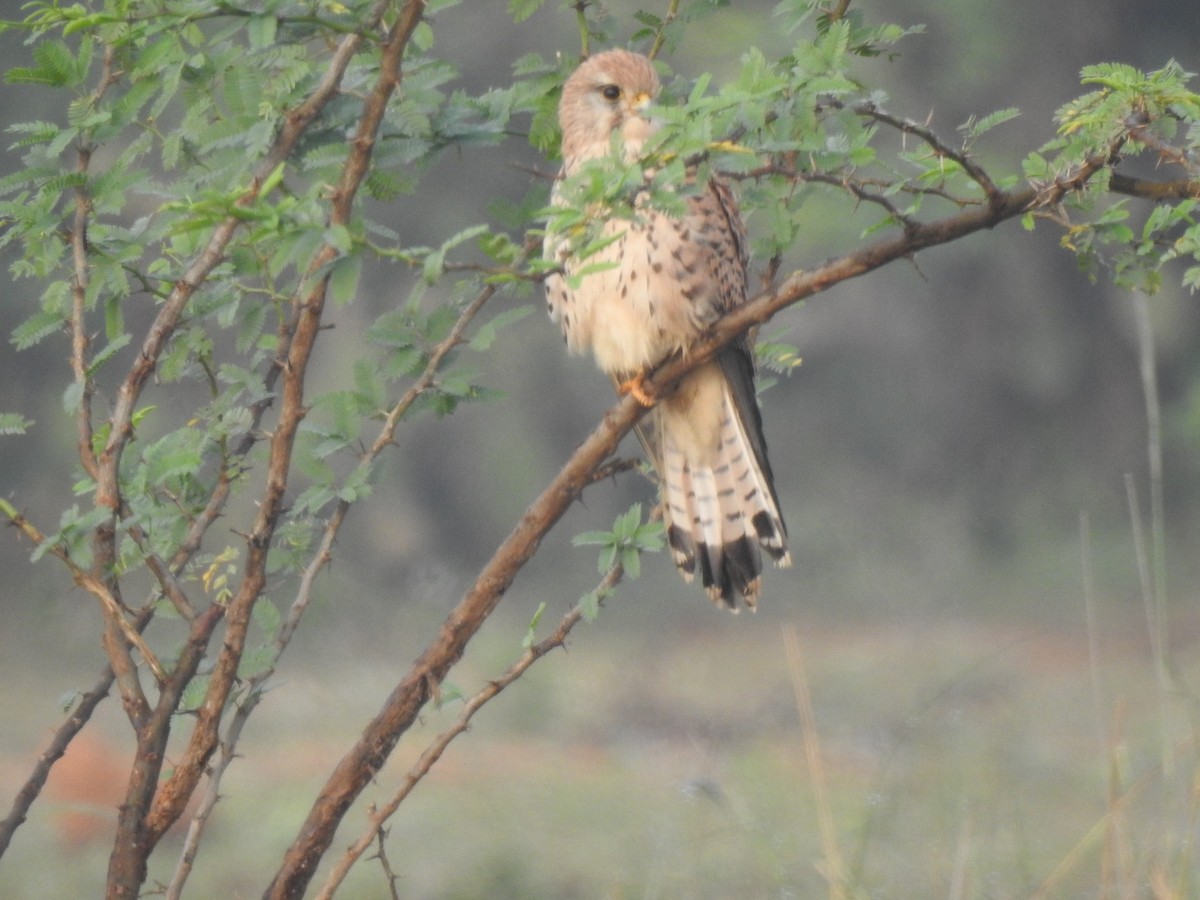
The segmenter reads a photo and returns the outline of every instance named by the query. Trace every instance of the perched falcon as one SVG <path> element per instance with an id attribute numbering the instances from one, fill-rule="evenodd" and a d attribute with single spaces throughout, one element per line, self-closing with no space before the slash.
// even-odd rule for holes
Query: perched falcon
<path id="1" fill-rule="evenodd" d="M 747 258 L 746 239 L 737 204 L 727 185 L 714 179 L 702 188 L 686 188 L 686 212 L 678 219 L 636 203 L 633 218 L 609 218 L 599 234 L 613 239 L 598 252 L 579 261 L 565 237 L 550 232 L 546 240 L 545 254 L 559 262 L 564 275 L 552 275 L 545 282 L 550 316 L 560 323 L 571 352 L 592 351 L 599 367 L 650 406 L 640 378 L 669 355 L 686 350 L 719 315 L 746 300 Z M 676 565 L 687 582 L 698 572 L 713 602 L 736 611 L 739 599 L 753 610 L 760 590 L 763 549 L 781 566 L 790 565 L 784 525 L 774 487 L 755 394 L 753 360 L 747 339 L 727 345 L 715 358 L 691 372 L 651 412 L 655 438 L 645 441 L 659 472 L 668 539 Z M 626 159 L 636 160 L 655 125 L 644 113 L 661 86 L 648 58 L 618 48 L 590 57 L 567 79 L 560 102 L 563 166 L 552 200 L 562 205 L 561 181 L 585 163 L 621 147 Z M 585 266 L 591 269 L 573 288 L 568 278 Z"/>

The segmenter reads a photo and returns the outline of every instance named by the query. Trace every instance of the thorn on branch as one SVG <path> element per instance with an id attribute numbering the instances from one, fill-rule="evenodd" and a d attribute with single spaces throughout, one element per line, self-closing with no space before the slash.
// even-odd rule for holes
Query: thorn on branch
<path id="1" fill-rule="evenodd" d="M 1124 123 L 1130 138 L 1149 149 L 1158 153 L 1160 161 L 1179 166 L 1193 172 L 1196 167 L 1190 159 L 1187 151 L 1166 142 L 1150 130 L 1151 121 L 1145 111 L 1136 111 L 1128 116 Z"/>
<path id="2" fill-rule="evenodd" d="M 1003 203 L 1007 194 L 998 188 L 984 169 L 971 159 L 963 149 L 955 148 L 941 140 L 929 126 L 929 122 L 922 124 L 891 113 L 869 100 L 853 104 L 849 107 L 855 114 L 895 129 L 904 134 L 913 134 L 924 142 L 936 156 L 954 161 L 978 185 L 988 199 L 990 208 L 998 210 Z M 822 104 L 833 109 L 846 109 L 845 104 L 835 99 L 826 99 Z"/>
<path id="3" fill-rule="evenodd" d="M 1104 168 L 1111 168 L 1120 157 L 1120 152 L 1127 138 L 1124 134 L 1115 139 L 1106 152 L 1094 154 L 1086 159 L 1074 172 L 1056 176 L 1048 182 L 1035 185 L 1035 194 L 1026 207 L 1030 210 L 1057 206 L 1067 194 L 1084 188 L 1097 172 Z"/>
<path id="4" fill-rule="evenodd" d="M 610 461 L 593 472 L 587 483 L 592 484 L 607 480 L 625 472 L 638 468 L 640 460 L 633 458 L 622 458 Z"/>
<path id="5" fill-rule="evenodd" d="M 432 740 L 406 775 L 394 795 L 380 807 L 372 806 L 368 809 L 367 826 L 362 835 L 351 844 L 337 861 L 317 896 L 318 900 L 330 900 L 354 864 L 373 843 L 378 843 L 381 853 L 386 832 L 385 825 L 416 785 L 430 770 L 453 740 L 469 729 L 472 718 L 487 703 L 519 678 L 535 663 L 554 649 L 563 647 L 570 632 L 584 617 L 584 606 L 582 601 L 575 604 L 563 617 L 553 632 L 543 640 L 528 647 L 502 676 L 490 680 L 466 701 L 456 722 Z M 591 593 L 602 603 L 624 576 L 624 567 L 618 562 L 611 567 Z"/>

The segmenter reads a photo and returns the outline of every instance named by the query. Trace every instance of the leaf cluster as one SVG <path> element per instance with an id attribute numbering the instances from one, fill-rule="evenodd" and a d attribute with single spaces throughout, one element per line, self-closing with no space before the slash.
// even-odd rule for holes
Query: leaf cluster
<path id="1" fill-rule="evenodd" d="M 1081 269 L 1094 279 L 1105 270 L 1119 286 L 1153 293 L 1161 287 L 1164 267 L 1176 260 L 1183 260 L 1182 284 L 1194 292 L 1200 285 L 1200 223 L 1194 211 L 1200 191 L 1200 96 L 1188 87 L 1194 76 L 1172 61 L 1160 69 L 1146 73 L 1125 64 L 1099 64 L 1084 68 L 1080 81 L 1097 88 L 1064 105 L 1056 114 L 1060 134 L 1025 160 L 1025 174 L 1036 183 L 1043 184 L 1067 170 L 1089 167 L 1105 170 L 1108 179 L 1096 178 L 1072 192 L 1052 217 L 1064 226 L 1062 245 L 1076 254 Z M 1148 165 L 1154 177 L 1148 178 L 1125 174 Z M 1134 206 L 1131 197 L 1154 201 L 1152 206 Z M 1026 227 L 1033 227 L 1033 214 L 1026 217 Z"/>
<path id="2" fill-rule="evenodd" d="M 661 521 L 644 521 L 641 504 L 634 504 L 630 509 L 616 518 L 610 531 L 590 531 L 579 534 L 573 540 L 574 546 L 599 546 L 598 569 L 602 576 L 618 565 L 629 578 L 636 578 L 640 576 L 641 554 L 645 552 L 659 552 L 665 545 L 665 532 Z M 592 591 L 581 600 L 586 620 L 593 620 L 598 613 L 599 604 L 605 598 L 600 591 Z"/>

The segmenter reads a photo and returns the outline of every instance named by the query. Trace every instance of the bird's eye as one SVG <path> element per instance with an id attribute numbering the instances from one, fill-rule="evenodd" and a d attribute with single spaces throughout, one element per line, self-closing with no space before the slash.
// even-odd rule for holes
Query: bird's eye
<path id="1" fill-rule="evenodd" d="M 621 90 L 618 86 L 611 84 L 601 86 L 600 92 L 605 99 L 611 102 L 619 99 L 621 95 Z"/>

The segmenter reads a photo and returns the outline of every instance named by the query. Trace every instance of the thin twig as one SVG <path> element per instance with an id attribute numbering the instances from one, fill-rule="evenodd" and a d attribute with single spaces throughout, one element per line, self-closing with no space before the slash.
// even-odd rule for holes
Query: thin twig
<path id="1" fill-rule="evenodd" d="M 208 782 L 203 800 L 193 816 L 181 855 L 167 893 L 168 898 L 180 896 L 191 869 L 204 828 L 219 797 L 220 782 L 226 769 L 235 757 L 237 744 L 246 721 L 257 704 L 265 683 L 274 673 L 308 607 L 317 575 L 332 558 L 332 548 L 351 505 L 349 501 L 339 499 L 322 531 L 321 540 L 301 575 L 295 596 L 272 644 L 272 656 L 268 665 L 249 679 L 245 687 L 246 700 L 239 704 L 232 717 L 221 744 L 219 758 L 208 773 Z M 415 400 L 432 387 L 441 364 L 447 354 L 462 342 L 465 331 L 497 290 L 494 285 L 485 285 L 478 295 L 461 313 L 447 335 L 434 349 L 423 373 L 387 413 L 376 437 L 360 459 L 358 470 L 369 469 L 385 449 L 393 444 L 399 422 Z"/>
<path id="2" fill-rule="evenodd" d="M 160 681 L 166 681 L 165 672 L 156 657 L 143 640 L 137 628 L 126 618 L 124 609 L 101 579 L 82 569 L 71 557 L 62 544 L 53 544 L 48 551 L 65 565 L 77 585 L 83 588 L 100 600 L 107 619 L 115 623 L 127 641 L 139 651 L 147 665 Z M 36 546 L 42 546 L 48 539 L 37 527 L 5 500 L 0 499 L 0 511 Z"/>
<path id="3" fill-rule="evenodd" d="M 592 0 L 575 0 L 570 4 L 575 11 L 577 24 L 580 35 L 581 57 L 586 59 L 590 54 L 590 38 L 591 30 L 587 19 L 586 10 L 592 4 Z"/>
<path id="4" fill-rule="evenodd" d="M 386 852 L 386 842 L 387 832 L 383 828 L 378 831 L 377 850 L 375 857 L 379 861 L 388 886 L 389 894 L 392 900 L 401 900 L 397 888 L 399 877 L 392 868 Z"/>
<path id="5" fill-rule="evenodd" d="M 536 662 L 554 649 L 563 646 L 569 633 L 584 616 L 583 603 L 577 603 L 560 621 L 551 635 L 528 648 L 514 664 L 500 677 L 490 682 L 467 701 L 454 724 L 431 741 L 405 776 L 399 789 L 383 806 L 371 808 L 368 815 L 368 826 L 337 861 L 317 896 L 317 900 L 330 900 L 354 864 L 376 840 L 384 825 L 414 788 L 441 756 L 452 741 L 468 729 L 471 719 L 486 704 L 519 678 Z M 613 590 L 625 573 L 619 561 L 604 575 L 593 593 L 602 598 Z"/>
<path id="6" fill-rule="evenodd" d="M 1196 170 L 1196 166 L 1186 150 L 1167 143 L 1149 128 L 1149 120 L 1143 116 L 1139 118 L 1136 114 L 1125 121 L 1129 136 L 1139 143 L 1158 154 L 1160 159 L 1193 172 Z"/>
<path id="7" fill-rule="evenodd" d="M 928 196 L 943 199 L 961 208 L 979 206 L 982 202 L 977 198 L 955 196 L 944 188 L 906 182 L 898 184 L 879 178 L 860 178 L 849 175 L 802 170 L 772 162 L 755 168 L 741 171 L 718 169 L 717 174 L 725 180 L 736 181 L 756 180 L 765 177 L 774 176 L 800 183 L 823 184 L 846 189 L 860 199 L 872 200 L 873 189 L 895 189 L 904 194 L 923 197 Z"/>
<path id="8" fill-rule="evenodd" d="M 87 355 L 90 343 L 86 320 L 87 294 L 90 281 L 87 236 L 92 210 L 92 203 L 86 180 L 94 147 L 86 142 L 78 147 L 76 171 L 81 178 L 74 190 L 75 206 L 70 238 L 73 271 L 71 283 L 72 307 L 70 321 L 71 341 L 71 366 L 79 394 L 78 406 L 75 412 L 77 436 L 77 452 L 84 469 L 93 480 L 99 480 L 99 470 L 93 442 L 92 401 L 95 389 L 89 374 Z M 105 50 L 99 83 L 89 99 L 96 107 L 119 76 L 113 47 L 107 46 Z"/>
<path id="9" fill-rule="evenodd" d="M 914 134 L 927 144 L 937 156 L 951 160 L 960 166 L 969 177 L 979 185 L 990 202 L 994 202 L 1003 194 L 985 170 L 964 152 L 945 143 L 927 126 L 892 114 L 870 101 L 865 101 L 852 106 L 853 111 L 857 114 L 888 125 L 904 133 Z"/>
<path id="10" fill-rule="evenodd" d="M 595 483 L 614 478 L 618 475 L 637 468 L 642 464 L 642 460 L 635 458 L 622 458 L 612 460 L 599 467 L 591 476 L 591 482 Z"/>
<path id="11" fill-rule="evenodd" d="M 655 59 L 663 47 L 666 36 L 666 30 L 674 21 L 677 17 L 680 4 L 680 0 L 669 0 L 667 12 L 660 21 L 656 31 L 654 41 L 646 54 L 649 59 Z"/>
<path id="12" fill-rule="evenodd" d="M 18 791 L 8 814 L 0 824 L 0 858 L 4 855 L 15 831 L 26 819 L 28 811 L 39 795 L 55 763 L 63 756 L 71 742 L 87 723 L 95 709 L 108 695 L 116 678 L 111 665 L 106 665 L 95 683 L 90 689 L 79 696 L 69 716 L 55 731 L 48 746 L 40 755 L 31 773 Z M 140 631 L 149 623 L 152 613 L 148 610 L 141 610 L 132 625 Z"/>
<path id="13" fill-rule="evenodd" d="M 1000 202 L 1006 193 L 998 188 L 986 171 L 965 152 L 946 143 L 927 125 L 891 113 L 872 101 L 862 101 L 848 105 L 839 100 L 831 98 L 822 101 L 821 107 L 840 110 L 847 109 L 859 116 L 887 125 L 905 134 L 912 134 L 920 138 L 933 152 L 937 157 L 950 160 L 960 166 L 967 175 L 979 185 L 992 206 Z"/>
<path id="14" fill-rule="evenodd" d="M 412 724 L 483 622 L 490 616 L 524 564 L 534 555 L 541 540 L 590 482 L 591 474 L 611 456 L 619 442 L 647 411 L 631 396 L 615 405 L 528 509 L 448 616 L 440 631 L 385 700 L 384 705 L 327 779 L 266 893 L 271 898 L 301 897 L 347 809 L 384 764 L 397 742 Z M 718 349 L 781 310 L 823 290 L 934 245 L 950 242 L 1037 208 L 1040 202 L 1057 202 L 1065 192 L 1082 184 L 1103 165 L 1098 164 L 1086 175 L 1077 170 L 1041 188 L 1002 193 L 989 204 L 917 226 L 903 234 L 876 242 L 811 270 L 793 272 L 774 289 L 762 292 L 712 324 L 702 339 L 646 376 L 648 391 L 660 396 L 692 369 L 712 358 Z"/>
<path id="15" fill-rule="evenodd" d="M 218 744 L 221 719 L 235 684 L 251 621 L 252 611 L 266 585 L 268 552 L 285 497 L 296 435 L 308 410 L 305 401 L 305 376 L 321 326 L 329 279 L 329 266 L 340 252 L 328 241 L 315 252 L 293 300 L 295 326 L 283 371 L 279 418 L 271 435 L 266 483 L 247 542 L 247 556 L 242 579 L 224 611 L 225 628 L 221 651 L 214 661 L 205 696 L 196 713 L 196 719 L 185 754 L 156 796 L 144 820 L 148 839 L 156 842 L 182 812 Z M 400 83 L 403 53 L 424 12 L 425 0 L 408 0 L 388 35 L 382 50 L 378 77 L 366 97 L 338 181 L 331 193 L 329 223 L 344 224 L 350 220 L 356 196 L 367 171 L 388 103 Z M 361 37 L 352 35 L 342 39 L 330 68 L 338 71 L 337 78 L 327 79 L 331 97 Z M 379 0 L 374 9 L 372 21 L 380 21 L 390 4 Z"/>

